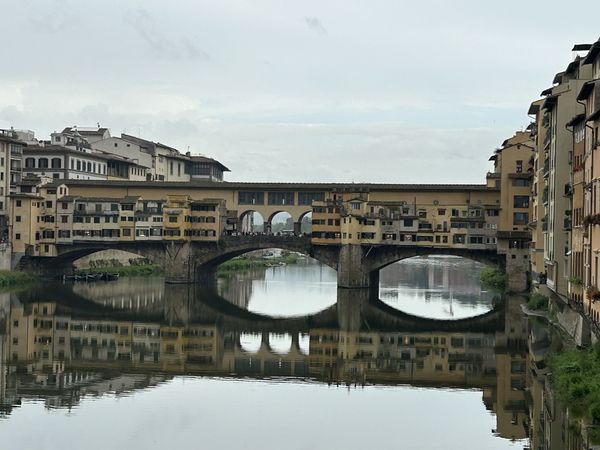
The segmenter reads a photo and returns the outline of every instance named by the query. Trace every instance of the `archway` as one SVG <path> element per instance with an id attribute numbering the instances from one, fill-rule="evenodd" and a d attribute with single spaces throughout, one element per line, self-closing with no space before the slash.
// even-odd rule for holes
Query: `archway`
<path id="1" fill-rule="evenodd" d="M 298 221 L 300 234 L 303 235 L 310 236 L 312 233 L 312 211 L 308 211 L 302 214 L 301 214 Z"/>
<path id="2" fill-rule="evenodd" d="M 293 236 L 295 233 L 294 221 L 292 215 L 286 211 L 278 211 L 270 216 L 268 219 L 268 224 L 270 224 L 270 229 L 273 234 L 277 236 Z"/>
<path id="3" fill-rule="evenodd" d="M 313 258 L 299 248 L 295 250 L 291 248 L 283 249 L 275 245 L 257 250 L 237 253 L 236 257 L 217 262 L 221 263 L 216 268 L 216 287 L 218 294 L 236 306 L 258 314 L 274 317 L 296 317 L 318 312 L 334 304 L 336 300 L 337 280 L 336 270 Z"/>
<path id="4" fill-rule="evenodd" d="M 244 235 L 253 234 L 261 234 L 266 233 L 265 226 L 265 221 L 263 216 L 258 212 L 253 210 L 249 210 L 242 213 L 239 218 L 239 224 L 238 231 Z"/>
<path id="5" fill-rule="evenodd" d="M 416 256 L 401 259 L 382 268 L 379 274 L 379 298 L 388 305 L 407 313 L 426 318 L 452 320 L 478 316 L 491 310 L 498 293 L 483 289 L 480 280 L 480 274 L 485 265 L 467 257 L 433 254 Z"/>

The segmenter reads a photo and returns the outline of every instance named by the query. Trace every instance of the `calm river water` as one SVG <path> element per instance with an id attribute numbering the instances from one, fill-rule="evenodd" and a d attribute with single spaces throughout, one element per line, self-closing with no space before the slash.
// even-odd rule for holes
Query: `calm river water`
<path id="1" fill-rule="evenodd" d="M 122 279 L 117 282 L 44 286 L 16 294 L 0 294 L 0 449 L 166 449 L 203 447 L 213 449 L 520 449 L 526 444 L 525 374 L 528 328 L 517 298 L 502 299 L 479 288 L 480 265 L 459 258 L 415 258 L 384 269 L 378 299 L 362 291 L 337 289 L 335 271 L 311 262 L 239 273 L 218 280 L 216 292 L 188 285 L 165 285 L 160 278 Z"/>

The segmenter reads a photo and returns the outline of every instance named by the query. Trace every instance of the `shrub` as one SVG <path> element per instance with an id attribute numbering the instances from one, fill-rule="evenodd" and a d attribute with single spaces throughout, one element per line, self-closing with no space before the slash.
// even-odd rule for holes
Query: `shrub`
<path id="1" fill-rule="evenodd" d="M 530 310 L 548 310 L 548 306 L 549 298 L 539 293 L 534 293 L 528 301 L 527 306 Z"/>
<path id="2" fill-rule="evenodd" d="M 506 277 L 503 273 L 496 269 L 490 267 L 486 267 L 481 271 L 480 280 L 484 287 L 489 288 L 496 290 L 504 290 L 506 282 Z"/>

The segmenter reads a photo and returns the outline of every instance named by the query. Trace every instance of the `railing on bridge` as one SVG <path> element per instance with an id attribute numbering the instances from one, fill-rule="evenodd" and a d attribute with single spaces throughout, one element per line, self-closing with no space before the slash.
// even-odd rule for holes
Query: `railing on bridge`
<path id="1" fill-rule="evenodd" d="M 277 244 L 283 245 L 287 244 L 298 245 L 311 245 L 311 237 L 307 235 L 296 236 L 292 235 L 261 234 L 239 234 L 237 235 L 223 235 L 220 240 L 223 244 L 261 244 L 277 246 Z"/>

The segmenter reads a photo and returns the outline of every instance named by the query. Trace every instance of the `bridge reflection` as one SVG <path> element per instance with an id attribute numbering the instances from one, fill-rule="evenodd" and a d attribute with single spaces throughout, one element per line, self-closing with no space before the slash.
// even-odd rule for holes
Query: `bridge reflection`
<path id="1" fill-rule="evenodd" d="M 3 414 L 8 414 L 25 398 L 44 398 L 48 407 L 74 407 L 86 396 L 125 392 L 151 387 L 178 375 L 268 378 L 273 377 L 292 377 L 342 385 L 393 384 L 481 389 L 486 407 L 497 415 L 499 434 L 506 437 L 524 437 L 522 423 L 525 416 L 525 361 L 527 327 L 520 310 L 520 298 L 512 297 L 498 303 L 493 311 L 480 317 L 453 321 L 421 319 L 398 312 L 360 290 L 340 290 L 337 304 L 312 316 L 280 319 L 253 314 L 225 301 L 214 293 L 198 291 L 186 284 L 165 290 L 162 298 L 100 298 L 93 301 L 66 289 L 49 292 L 32 292 L 20 297 L 13 295 L 2 316 L 0 330 L 0 407 Z M 248 341 L 255 342 L 254 348 L 249 352 Z"/>

